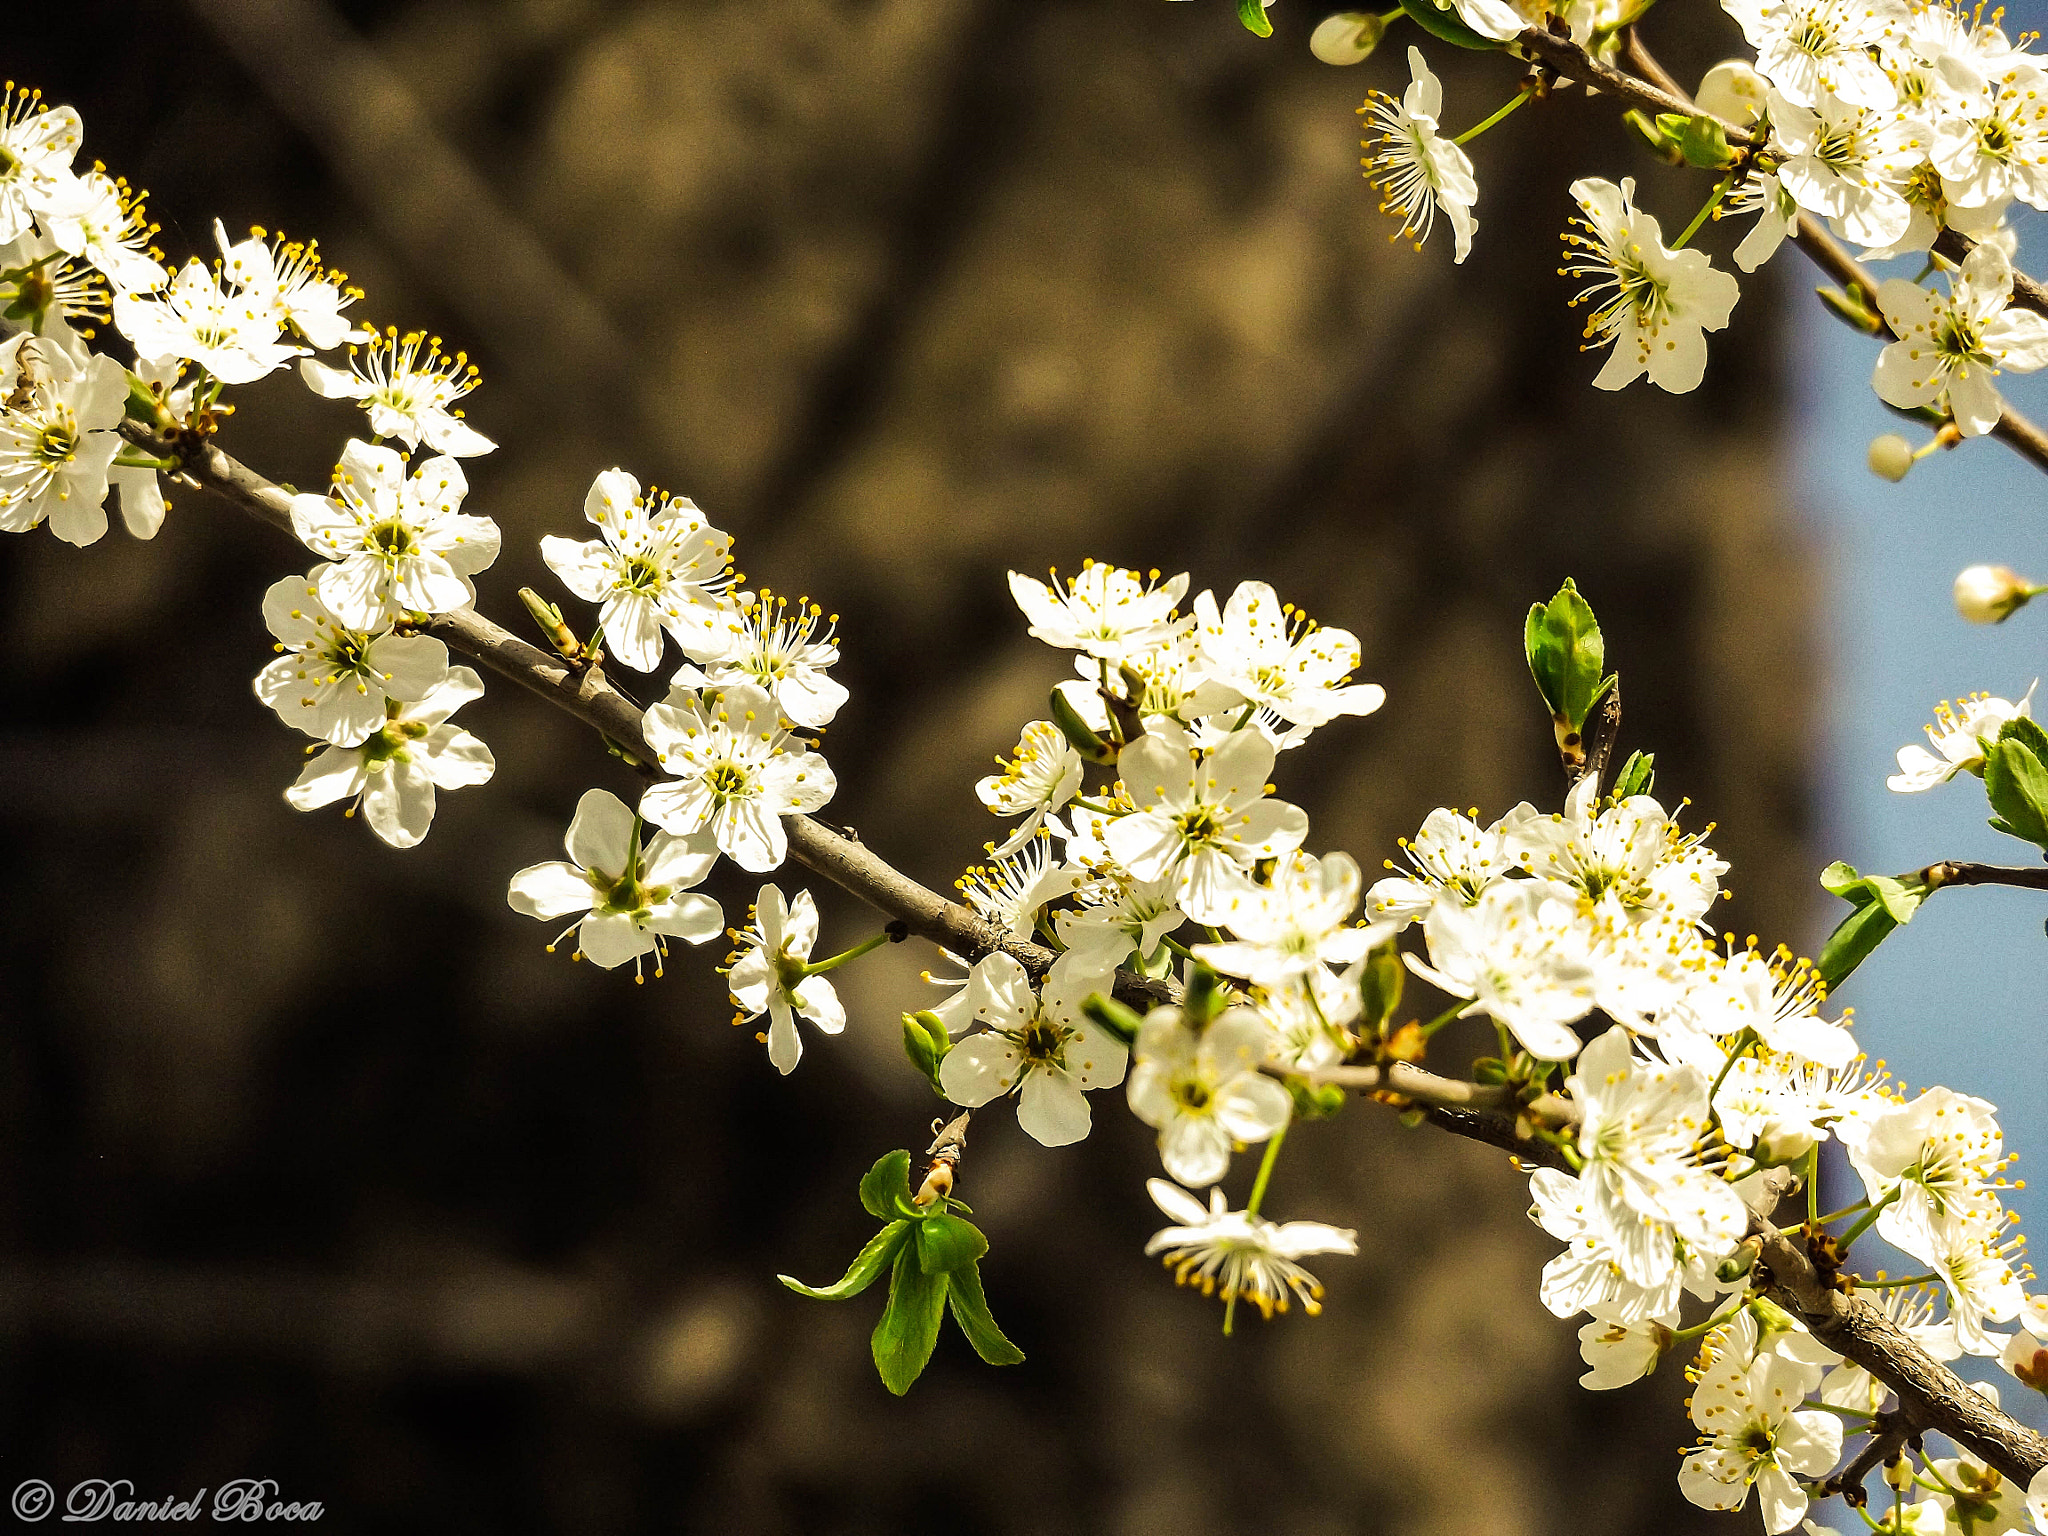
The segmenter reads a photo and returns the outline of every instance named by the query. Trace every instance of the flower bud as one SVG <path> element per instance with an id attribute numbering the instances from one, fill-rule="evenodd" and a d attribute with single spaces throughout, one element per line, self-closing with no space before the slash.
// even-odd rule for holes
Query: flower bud
<path id="1" fill-rule="evenodd" d="M 1751 1158 L 1760 1168 L 1776 1168 L 1803 1162 L 1816 1143 L 1817 1135 L 1810 1123 L 1796 1118 L 1786 1119 L 1773 1117 L 1766 1121 L 1750 1151 Z"/>
<path id="2" fill-rule="evenodd" d="M 1965 569 L 1956 576 L 1953 592 L 1956 609 L 1970 623 L 1989 624 L 2002 622 L 2043 589 L 2021 577 L 2009 567 L 1979 564 Z"/>
<path id="3" fill-rule="evenodd" d="M 1913 467 L 1915 456 L 1909 443 L 1897 434 L 1885 434 L 1874 439 L 1869 446 L 1868 461 L 1873 472 L 1894 483 L 1902 481 Z"/>
<path id="4" fill-rule="evenodd" d="M 1385 31 L 1385 24 L 1376 14 L 1357 12 L 1340 12 L 1325 18 L 1314 30 L 1310 39 L 1310 48 L 1314 56 L 1326 64 L 1344 66 L 1360 63 L 1372 54 Z"/>
<path id="5" fill-rule="evenodd" d="M 1738 126 L 1747 126 L 1755 122 L 1761 114 L 1765 90 L 1765 83 L 1751 64 L 1739 59 L 1730 59 L 1717 64 L 1706 73 L 1695 96 L 1696 104 L 1702 112 Z"/>

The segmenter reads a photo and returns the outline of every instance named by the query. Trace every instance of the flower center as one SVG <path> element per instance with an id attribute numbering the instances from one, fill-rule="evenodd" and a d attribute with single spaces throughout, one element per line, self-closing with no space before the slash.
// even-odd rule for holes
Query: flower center
<path id="1" fill-rule="evenodd" d="M 720 764 L 705 776 L 705 784 L 712 794 L 721 801 L 743 796 L 750 787 L 750 778 L 746 771 L 738 765 L 728 761 Z"/>
<path id="2" fill-rule="evenodd" d="M 1019 1050 L 1031 1061 L 1057 1064 L 1066 1038 L 1065 1032 L 1049 1020 L 1038 1018 L 1026 1027 L 1018 1041 Z"/>
<path id="3" fill-rule="evenodd" d="M 1194 1078 L 1183 1078 L 1174 1082 L 1171 1090 L 1173 1099 L 1180 1107 L 1183 1113 L 1196 1114 L 1206 1112 L 1212 1101 L 1212 1096 L 1206 1083 Z"/>
<path id="4" fill-rule="evenodd" d="M 629 558 L 623 563 L 620 573 L 620 584 L 626 590 L 638 593 L 652 593 L 658 591 L 662 584 L 662 574 L 659 567 L 646 555 L 636 555 Z"/>
<path id="5" fill-rule="evenodd" d="M 53 467 L 69 463 L 75 456 L 79 439 L 75 424 L 66 413 L 63 418 L 44 427 L 37 440 L 34 455 L 42 465 Z"/>
<path id="6" fill-rule="evenodd" d="M 410 527 L 400 519 L 393 519 L 372 527 L 366 535 L 366 545 L 388 560 L 395 560 L 417 553 L 417 545 Z"/>

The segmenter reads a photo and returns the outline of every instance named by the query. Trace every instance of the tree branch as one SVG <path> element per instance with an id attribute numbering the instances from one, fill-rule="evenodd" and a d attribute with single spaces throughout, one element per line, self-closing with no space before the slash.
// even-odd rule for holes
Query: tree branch
<path id="1" fill-rule="evenodd" d="M 969 910 L 910 879 L 860 844 L 806 815 L 784 817 L 791 855 L 798 862 L 935 944 L 974 960 L 1000 948 L 1036 976 L 1049 969 L 1056 955 L 1044 946 L 1011 940 Z M 642 774 L 656 778 L 655 756 L 643 736 L 643 708 L 609 682 L 600 666 L 578 666 L 521 639 L 471 609 L 437 616 L 420 630 L 442 640 L 450 650 L 535 693 L 625 748 Z M 179 459 L 188 479 L 292 537 L 291 495 L 211 444 L 156 435 L 132 420 L 123 426 L 124 435 L 148 451 Z M 1115 994 L 1135 1007 L 1146 1008 L 1170 1000 L 1177 990 L 1168 983 L 1119 971 Z"/>
<path id="2" fill-rule="evenodd" d="M 1760 1216 L 1752 1221 L 1772 1297 L 1797 1315 L 1830 1348 L 1869 1371 L 1899 1395 L 1902 1415 L 1946 1435 L 2022 1485 L 2048 1461 L 2048 1440 L 2003 1414 L 1922 1351 L 1873 1304 L 1825 1284 L 1802 1248 Z M 1011 941 L 966 909 L 911 880 L 857 842 L 804 815 L 784 818 L 794 859 L 934 943 L 974 958 L 1001 948 L 1038 975 L 1050 967 L 1054 954 L 1042 946 Z M 578 667 L 511 634 L 473 611 L 438 616 L 423 628 L 457 652 L 534 692 L 626 748 L 644 773 L 655 759 L 642 736 L 642 709 L 607 680 L 598 666 Z M 1410 1099 L 1442 1130 L 1509 1151 L 1522 1163 L 1567 1168 L 1559 1149 L 1525 1134 L 1529 1115 L 1566 1120 L 1574 1107 L 1549 1095 L 1518 1113 L 1506 1113 L 1507 1090 L 1443 1078 L 1404 1063 L 1333 1068 L 1302 1076 Z M 131 420 L 122 432 L 147 451 L 181 460 L 184 478 L 223 497 L 274 528 L 291 533 L 290 495 L 206 441 L 159 435 Z M 1173 999 L 1174 984 L 1119 972 L 1116 995 L 1140 1008 Z"/>
<path id="3" fill-rule="evenodd" d="M 1919 871 L 1918 879 L 1931 890 L 1951 885 L 1999 885 L 2044 890 L 2048 890 L 2048 866 L 2004 866 L 1942 860 Z"/>
<path id="4" fill-rule="evenodd" d="M 1521 35 L 1519 47 L 1561 76 L 1603 91 L 1628 105 L 1648 112 L 1703 116 L 1648 53 L 1631 27 L 1627 50 L 1631 62 L 1667 83 L 1660 87 L 1596 59 L 1568 39 L 1532 27 Z M 1813 262 L 1844 288 L 1859 285 L 1873 301 L 1880 283 L 1816 218 L 1802 212 L 1792 237 Z M 2048 472 L 2048 434 L 2007 404 L 1991 433 L 2040 469 Z M 2013 271 L 2013 303 L 2018 306 L 2048 315 L 2048 290 L 2030 276 Z M 1960 263 L 1975 245 L 1965 237 L 1945 229 L 1934 248 L 1947 259 Z M 1724 129 L 1731 147 L 1753 148 L 1758 140 L 1742 127 L 1714 118 Z M 1888 324 L 1882 334 L 1897 339 Z"/>

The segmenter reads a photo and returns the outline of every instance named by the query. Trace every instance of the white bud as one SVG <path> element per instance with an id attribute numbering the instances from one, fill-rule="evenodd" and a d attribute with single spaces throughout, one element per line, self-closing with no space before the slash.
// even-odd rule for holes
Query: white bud
<path id="1" fill-rule="evenodd" d="M 1360 63 L 1372 54 L 1385 31 L 1385 24 L 1375 13 L 1343 12 L 1326 17 L 1314 30 L 1309 41 L 1313 55 L 1326 64 L 1344 66 Z"/>
<path id="2" fill-rule="evenodd" d="M 1695 98 L 1699 110 L 1737 126 L 1747 126 L 1759 119 L 1764 101 L 1765 83 L 1754 67 L 1741 59 L 1730 59 L 1713 66 L 1703 78 Z"/>
<path id="3" fill-rule="evenodd" d="M 1902 481 L 1913 467 L 1915 456 L 1910 444 L 1902 437 L 1895 434 L 1885 434 L 1874 439 L 1870 444 L 1868 456 L 1869 467 L 1877 474 L 1892 482 Z"/>
<path id="4" fill-rule="evenodd" d="M 1989 624 L 2002 622 L 2041 590 L 2006 566 L 1975 565 L 1961 571 L 1955 579 L 1953 594 L 1958 613 L 1971 623 Z"/>

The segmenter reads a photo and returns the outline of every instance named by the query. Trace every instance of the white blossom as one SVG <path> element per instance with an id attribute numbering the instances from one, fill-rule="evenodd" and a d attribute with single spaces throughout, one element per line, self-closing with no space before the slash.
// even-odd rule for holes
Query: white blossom
<path id="1" fill-rule="evenodd" d="M 1345 680 L 1360 661 L 1360 643 L 1349 631 L 1320 627 L 1280 601 L 1273 588 L 1262 582 L 1243 582 L 1219 612 L 1213 594 L 1205 591 L 1195 598 L 1194 671 L 1286 722 L 1292 728 L 1280 744 L 1288 746 L 1339 715 L 1367 715 L 1384 703 L 1385 691 L 1377 684 L 1347 684 Z"/>
<path id="2" fill-rule="evenodd" d="M 418 701 L 447 675 L 449 668 L 446 644 L 432 637 L 344 627 L 319 600 L 317 572 L 281 579 L 267 590 L 262 606 L 265 622 L 284 655 L 267 665 L 254 680 L 255 693 L 289 725 L 337 746 L 356 746 L 385 725 L 388 701 Z"/>
<path id="3" fill-rule="evenodd" d="M 816 810 L 829 801 L 837 786 L 834 774 L 823 758 L 807 750 L 784 730 L 771 698 L 753 685 L 738 685 L 705 696 L 680 688 L 645 712 L 645 734 L 665 778 L 643 793 L 640 812 L 646 819 L 679 836 L 709 828 L 721 850 L 744 870 L 761 874 L 779 866 L 786 856 L 787 838 L 780 819 L 785 815 Z"/>
<path id="4" fill-rule="evenodd" d="M 491 520 L 458 511 L 468 487 L 460 464 L 440 456 L 420 463 L 407 478 L 405 461 L 394 451 L 353 439 L 343 450 L 330 495 L 298 494 L 290 504 L 294 531 L 310 549 L 334 563 L 317 572 L 320 599 L 340 622 L 354 629 L 378 629 L 400 615 L 445 613 L 469 606 L 475 594 L 468 578 L 491 565 L 499 553 L 500 532 Z"/>
<path id="5" fill-rule="evenodd" d="M 305 353 L 306 348 L 280 342 L 282 319 L 267 303 L 247 293 L 228 294 L 217 274 L 195 258 L 178 271 L 161 293 L 116 292 L 112 304 L 113 320 L 144 361 L 160 364 L 176 358 L 194 361 L 223 384 L 250 384 Z"/>
<path id="6" fill-rule="evenodd" d="M 995 815 L 1025 817 L 1014 832 L 992 851 L 1000 858 L 1025 845 L 1053 815 L 1065 807 L 1082 788 L 1083 768 L 1079 754 L 1055 724 L 1039 720 L 1025 726 L 1012 759 L 997 759 L 1004 772 L 980 779 L 975 786 L 977 796 Z"/>
<path id="7" fill-rule="evenodd" d="M 1734 278 L 1713 269 L 1706 255 L 1690 249 L 1671 250 L 1664 247 L 1656 218 L 1633 207 L 1633 178 L 1618 186 L 1600 179 L 1575 180 L 1570 189 L 1582 212 L 1566 235 L 1566 272 L 1593 280 L 1571 303 L 1593 305 L 1584 330 L 1588 348 L 1612 344 L 1612 353 L 1593 383 L 1600 389 L 1619 389 L 1647 373 L 1654 384 L 1672 393 L 1689 392 L 1702 382 L 1707 354 L 1703 331 L 1723 329 L 1740 293 Z"/>
<path id="8" fill-rule="evenodd" d="M 544 560 L 570 591 L 585 601 L 600 604 L 600 620 L 610 652 L 630 668 L 651 673 L 660 663 L 664 629 L 691 654 L 716 657 L 726 649 L 728 616 L 719 600 L 729 581 L 731 538 L 709 524 L 691 500 L 643 493 L 636 478 L 617 468 L 599 474 L 585 498 L 585 515 L 603 537 L 586 543 L 549 535 L 540 541 Z"/>
<path id="9" fill-rule="evenodd" d="M 1756 67 L 1788 101 L 1812 109 L 1833 98 L 1864 108 L 1881 109 L 1894 105 L 1894 85 L 1869 50 L 1904 23 L 1904 8 L 1891 0 L 1780 0 L 1774 4 L 1754 4 L 1726 4 L 1757 51 Z"/>
<path id="10" fill-rule="evenodd" d="M 1018 1125 L 1045 1146 L 1062 1146 L 1085 1138 L 1092 1122 L 1085 1091 L 1113 1087 L 1123 1081 L 1128 1060 L 1127 1047 L 1084 1014 L 1082 1003 L 1097 989 L 1092 979 L 1056 965 L 1038 991 L 1016 959 L 998 950 L 978 962 L 970 973 L 967 994 L 969 1013 L 987 1028 L 956 1043 L 940 1063 L 940 1085 L 952 1103 L 975 1109 L 1015 1090 L 1018 1095 Z"/>
<path id="11" fill-rule="evenodd" d="M 1397 874 L 1378 880 L 1366 894 L 1366 910 L 1372 918 L 1394 921 L 1401 929 L 1430 912 L 1441 893 L 1448 892 L 1468 905 L 1476 902 L 1486 889 L 1518 867 L 1509 850 L 1509 841 L 1521 821 L 1538 814 L 1525 804 L 1484 830 L 1476 820 L 1444 807 L 1431 811 L 1413 840 L 1403 838 L 1398 841 L 1414 872 L 1413 877 Z M 1397 868 L 1390 860 L 1385 867 Z"/>
<path id="12" fill-rule="evenodd" d="M 1270 988 L 1324 964 L 1346 966 L 1358 960 L 1395 932 L 1391 923 L 1359 927 L 1351 921 L 1358 902 L 1361 879 L 1356 861 L 1340 852 L 1319 859 L 1298 850 L 1277 862 L 1269 882 L 1257 886 L 1248 883 L 1230 898 L 1224 924 L 1234 936 L 1230 942 L 1196 945 L 1194 953 L 1216 971 Z"/>
<path id="13" fill-rule="evenodd" d="M 1180 907 L 1198 923 L 1227 922 L 1231 899 L 1244 880 L 1243 871 L 1256 860 L 1285 853 L 1300 845 L 1308 820 L 1300 808 L 1267 797 L 1276 750 L 1262 734 L 1248 730 L 1237 733 L 1208 754 L 1195 753 L 1148 733 L 1126 746 L 1119 757 L 1119 772 L 1136 811 L 1111 823 L 1102 835 L 1117 860 L 1141 881 L 1178 876 Z"/>
<path id="14" fill-rule="evenodd" d="M 443 354 L 438 338 L 388 329 L 380 336 L 371 336 L 365 347 L 349 346 L 349 370 L 337 369 L 308 357 L 300 366 L 306 386 L 322 397 L 355 400 L 367 412 L 373 436 L 400 440 L 413 450 L 423 444 L 450 457 L 468 457 L 492 452 L 496 444 L 466 424 L 454 403 L 475 388 L 481 376 L 464 353 Z M 309 320 L 328 335 L 341 320 L 335 315 L 331 324 L 314 290 L 325 284 L 302 287 L 289 305 L 272 281 L 245 290 L 251 301 L 301 326 Z M 251 254 L 237 258 L 252 264 L 259 259 Z"/>
<path id="15" fill-rule="evenodd" d="M 1179 1284 L 1191 1283 L 1229 1303 L 1241 1297 L 1255 1305 L 1266 1319 L 1298 1302 L 1310 1316 L 1319 1314 L 1323 1287 L 1297 1260 L 1319 1254 L 1357 1254 L 1356 1232 L 1306 1220 L 1277 1224 L 1249 1212 L 1229 1210 L 1220 1189 L 1211 1189 L 1208 1209 L 1177 1185 L 1153 1178 L 1146 1185 L 1155 1202 L 1174 1224 L 1154 1234 L 1145 1247 L 1146 1254 L 1161 1254 Z"/>
<path id="16" fill-rule="evenodd" d="M 1471 211 L 1478 194 L 1472 164 L 1462 148 L 1439 134 L 1438 124 L 1442 108 L 1442 88 L 1417 47 L 1408 50 L 1412 81 L 1398 103 L 1384 92 L 1373 90 L 1360 110 L 1376 133 L 1361 145 L 1370 151 L 1364 175 L 1381 194 L 1381 212 L 1400 216 L 1398 235 L 1409 235 L 1419 251 L 1429 234 L 1440 207 L 1453 228 L 1455 264 L 1468 257 L 1477 224 Z"/>
<path id="17" fill-rule="evenodd" d="M 2006 722 L 2015 717 L 2029 716 L 2035 683 L 2017 703 L 1982 693 L 1962 697 L 1952 706 L 1946 700 L 1936 706 L 1934 723 L 1925 728 L 1935 754 L 1914 743 L 1901 748 L 1897 755 L 1900 772 L 1886 779 L 1888 788 L 1899 793 L 1921 792 L 1947 782 L 1960 772 L 1983 774 L 1986 752 Z"/>
<path id="18" fill-rule="evenodd" d="M 266 232 L 257 228 L 248 239 L 231 243 L 220 220 L 214 226 L 225 272 L 236 282 L 243 295 L 270 309 L 280 325 L 296 331 L 316 350 L 328 350 L 345 342 L 369 342 L 374 333 L 354 326 L 339 312 L 360 295 L 344 286 L 346 275 L 325 270 L 315 242 L 293 242 L 277 236 L 275 245 L 265 244 Z M 407 435 L 405 428 L 415 422 L 400 411 L 378 419 L 379 405 L 372 404 L 372 430 L 378 437 L 397 437 L 416 449 L 421 435 Z M 464 428 L 455 433 L 424 432 L 430 447 L 454 455 L 481 450 L 461 447 Z M 309 360 L 301 364 L 302 372 L 323 367 Z M 349 389 L 348 397 L 365 398 Z"/>
<path id="19" fill-rule="evenodd" d="M 1037 838 L 1015 853 L 969 870 L 956 885 L 977 915 L 1012 939 L 1031 942 L 1039 924 L 1040 913 L 1048 903 L 1073 892 L 1087 876 L 1084 869 L 1062 863 L 1055 855 L 1049 838 Z"/>
<path id="20" fill-rule="evenodd" d="M 1621 1316 L 1611 1305 L 1595 1305 L 1592 1319 L 1579 1330 L 1581 1357 L 1590 1369 L 1578 1381 L 1587 1390 L 1608 1390 L 1625 1386 L 1652 1373 L 1673 1344 L 1673 1332 L 1680 1318 L 1675 1308 L 1659 1318 L 1632 1319 Z"/>
<path id="21" fill-rule="evenodd" d="M 1008 576 L 1011 595 L 1030 623 L 1029 634 L 1055 648 L 1078 650 L 1110 664 L 1172 635 L 1180 626 L 1173 611 L 1188 587 L 1188 577 L 1182 573 L 1157 586 L 1158 572 L 1144 578 L 1139 573 L 1088 560 L 1062 590 L 1011 571 Z"/>
<path id="22" fill-rule="evenodd" d="M 811 892 L 801 889 L 790 903 L 775 884 L 766 884 L 759 890 L 748 929 L 740 935 L 740 948 L 728 975 L 733 1001 L 748 1019 L 766 1012 L 771 1019 L 766 1038 L 771 1064 L 784 1076 L 793 1070 L 802 1055 L 802 1040 L 794 1021 L 799 1014 L 827 1034 L 840 1034 L 846 1023 L 845 1009 L 828 977 L 804 974 L 818 934 L 818 914 Z"/>
<path id="23" fill-rule="evenodd" d="M 1548 1060 L 1569 1060 L 1579 1052 L 1580 1041 L 1569 1025 L 1586 1015 L 1594 1005 L 1596 980 L 1569 890 L 1546 882 L 1523 880 L 1495 884 L 1470 907 L 1452 895 L 1438 898 L 1424 922 L 1429 964 L 1405 955 L 1409 968 L 1450 996 L 1472 999 L 1468 1013 L 1485 1013 L 1503 1024 L 1529 1053 Z"/>
<path id="24" fill-rule="evenodd" d="M 70 167 L 83 135 L 79 115 L 71 106 L 44 108 L 39 91 L 17 88 L 10 80 L 0 95 L 0 242 L 11 241 L 28 228 L 36 216 L 47 211 L 71 179 Z"/>
<path id="25" fill-rule="evenodd" d="M 1691 1417 L 1702 1433 L 1701 1445 L 1684 1460 L 1679 1476 L 1680 1491 L 1691 1503 L 1714 1510 L 1741 1509 L 1755 1488 L 1766 1532 L 1790 1532 L 1805 1513 L 1810 1499 L 1796 1477 L 1817 1478 L 1831 1470 L 1841 1457 L 1843 1422 L 1831 1413 L 1801 1410 L 1806 1368 L 1777 1354 L 1764 1354 L 1747 1364 L 1732 1356 L 1715 1361 L 1692 1393 Z"/>
<path id="26" fill-rule="evenodd" d="M 717 853 L 707 837 L 679 838 L 658 831 L 642 842 L 638 820 L 623 800 L 600 788 L 583 793 L 565 838 L 569 861 L 549 861 L 520 870 L 511 880 L 508 899 L 514 911 L 549 921 L 576 913 L 578 919 L 564 932 L 577 935 L 577 955 L 606 970 L 634 960 L 637 980 L 641 958 L 652 951 L 657 957 L 657 976 L 669 936 L 702 945 L 721 931 L 724 917 L 716 901 L 690 890 L 710 871 Z"/>
<path id="27" fill-rule="evenodd" d="M 1898 338 L 1882 349 L 1873 376 L 1873 387 L 1884 402 L 1907 410 L 1935 404 L 1948 411 L 1965 437 L 1990 432 L 2003 413 L 2004 402 L 1993 381 L 2003 371 L 2030 373 L 2048 364 L 2048 318 L 2010 304 L 2013 280 L 2009 259 L 1995 243 L 1978 243 L 1953 279 L 1946 299 L 1906 279 L 1890 278 L 1879 287 L 1878 302 Z"/>
<path id="28" fill-rule="evenodd" d="M 1197 1032 L 1179 1008 L 1155 1008 L 1142 1023 L 1134 1047 L 1134 1059 L 1126 1086 L 1131 1112 L 1159 1131 L 1159 1149 L 1166 1172 L 1181 1184 L 1199 1187 L 1219 1182 L 1227 1172 L 1233 1143 L 1262 1143 L 1289 1122 L 1292 1101 L 1286 1088 L 1259 1070 L 1267 1054 L 1268 1034 L 1264 1021 L 1251 1008 L 1231 1008 Z"/>
<path id="29" fill-rule="evenodd" d="M 790 723 L 814 729 L 829 724 L 848 697 L 848 690 L 825 673 L 839 658 L 834 636 L 835 616 L 826 618 L 821 607 L 800 597 L 794 603 L 765 589 L 758 594 L 739 594 L 704 631 L 691 622 L 671 629 L 702 666 L 685 664 L 673 675 L 672 684 L 702 689 L 750 682 L 767 692 Z"/>
<path id="30" fill-rule="evenodd" d="M 1075 889 L 1082 904 L 1077 911 L 1060 910 L 1053 914 L 1054 931 L 1065 948 L 1065 961 L 1079 971 L 1107 981 L 1117 967 L 1132 962 L 1157 974 L 1155 966 L 1167 958 L 1162 949 L 1164 939 L 1183 925 L 1187 918 L 1176 903 L 1180 884 L 1174 877 L 1142 882 L 1121 871 L 1109 871 Z"/>
<path id="31" fill-rule="evenodd" d="M 90 263 L 118 291 L 149 292 L 164 286 L 170 276 L 148 244 L 157 227 L 147 222 L 141 199 L 124 182 L 95 170 L 69 180 L 53 195 L 40 221 L 55 248 Z"/>
<path id="32" fill-rule="evenodd" d="M 94 354 L 81 363 L 60 346 L 24 332 L 0 341 L 0 530 L 22 533 L 47 520 L 52 533 L 69 544 L 88 545 L 102 537 L 108 525 L 104 509 L 112 461 L 123 442 L 116 430 L 124 416 L 128 385 L 125 372 L 113 359 Z"/>
<path id="33" fill-rule="evenodd" d="M 295 808 L 308 811 L 346 799 L 361 807 L 373 832 L 386 843 L 400 849 L 416 846 L 426 836 L 436 808 L 436 790 L 480 785 L 491 777 L 496 763 L 488 748 L 469 732 L 446 723 L 456 708 L 484 693 L 481 678 L 468 667 L 455 667 L 419 701 L 387 704 L 388 719 L 376 733 L 354 747 L 328 745 L 316 755 L 284 796 Z"/>

